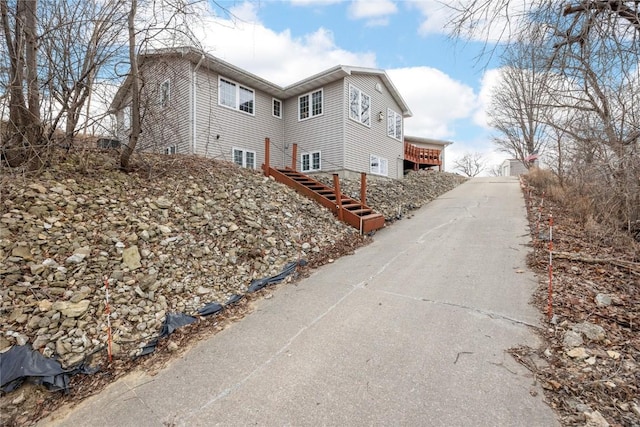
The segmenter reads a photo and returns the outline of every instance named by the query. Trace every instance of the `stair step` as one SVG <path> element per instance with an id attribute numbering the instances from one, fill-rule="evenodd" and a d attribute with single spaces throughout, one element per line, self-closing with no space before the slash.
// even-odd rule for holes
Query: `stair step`
<path id="1" fill-rule="evenodd" d="M 271 168 L 274 172 L 276 179 L 295 188 L 300 192 L 308 197 L 314 198 L 317 202 L 336 213 L 338 203 L 341 207 L 346 216 L 344 220 L 355 228 L 359 228 L 363 233 L 368 233 L 384 227 L 385 218 L 380 214 L 373 212 L 373 210 L 356 200 L 340 193 L 338 200 L 336 197 L 335 189 L 323 184 L 304 174 L 293 170 L 289 168 Z"/>
<path id="2" fill-rule="evenodd" d="M 355 214 L 364 218 L 364 217 L 373 212 L 372 209 L 368 208 L 363 208 L 365 209 L 361 209 L 351 210 L 349 211 Z"/>
<path id="3" fill-rule="evenodd" d="M 360 216 L 363 221 L 374 219 L 383 218 L 383 215 L 379 213 L 371 213 L 369 214 Z"/>

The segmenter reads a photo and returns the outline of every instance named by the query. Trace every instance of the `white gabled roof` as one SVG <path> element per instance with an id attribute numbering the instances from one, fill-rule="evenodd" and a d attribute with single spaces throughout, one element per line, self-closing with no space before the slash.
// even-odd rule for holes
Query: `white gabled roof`
<path id="1" fill-rule="evenodd" d="M 284 99 L 300 95 L 341 79 L 352 74 L 367 74 L 379 76 L 387 88 L 390 94 L 400 107 L 404 117 L 410 117 L 412 114 L 408 106 L 384 70 L 338 65 L 288 86 L 282 87 L 203 51 L 192 47 L 179 47 L 154 50 L 140 55 L 140 62 L 144 63 L 145 59 L 161 56 L 173 56 L 182 57 L 194 63 L 231 78 L 240 83 L 275 97 Z M 111 111 L 115 110 L 122 102 L 127 93 L 130 82 L 129 76 L 119 89 L 110 106 Z"/>
<path id="2" fill-rule="evenodd" d="M 452 141 L 448 141 L 429 138 L 420 137 L 405 135 L 404 140 L 408 142 L 413 142 L 426 144 L 446 146 L 453 144 L 453 142 Z"/>

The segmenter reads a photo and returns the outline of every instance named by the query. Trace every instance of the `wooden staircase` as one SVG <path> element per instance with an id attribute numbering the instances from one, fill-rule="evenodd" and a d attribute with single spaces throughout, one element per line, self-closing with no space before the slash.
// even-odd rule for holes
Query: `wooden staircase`
<path id="1" fill-rule="evenodd" d="M 363 234 L 371 232 L 384 227 L 385 220 L 383 215 L 373 212 L 373 210 L 360 201 L 351 198 L 341 193 L 339 187 L 339 181 L 334 174 L 335 189 L 330 187 L 302 173 L 290 168 L 272 168 L 267 164 L 263 166 L 266 175 L 271 176 L 277 181 L 282 183 L 294 189 L 300 193 L 314 200 L 331 211 L 341 220 L 359 230 Z"/>

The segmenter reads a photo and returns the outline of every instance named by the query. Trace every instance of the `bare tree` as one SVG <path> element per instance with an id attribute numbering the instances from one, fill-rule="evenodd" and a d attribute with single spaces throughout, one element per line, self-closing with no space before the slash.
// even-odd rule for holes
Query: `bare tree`
<path id="1" fill-rule="evenodd" d="M 194 18 L 196 12 L 194 8 L 197 2 L 193 3 L 188 0 L 163 0 L 155 1 L 151 0 L 139 6 L 137 0 L 133 0 L 128 15 L 128 46 L 130 70 L 125 83 L 128 91 L 130 115 L 130 121 L 127 142 L 121 154 L 120 161 L 121 169 L 126 170 L 130 168 L 130 160 L 139 142 L 144 126 L 144 118 L 153 116 L 153 109 L 149 109 L 150 116 L 144 108 L 149 106 L 150 96 L 154 91 L 147 88 L 144 72 L 141 68 L 140 59 L 144 53 L 169 46 L 174 47 L 177 40 L 179 45 L 196 46 L 200 45 L 191 29 L 190 23 Z M 144 17 L 140 18 L 140 9 Z"/>
<path id="2" fill-rule="evenodd" d="M 546 85 L 543 114 L 534 117 L 531 122 L 539 131 L 537 139 L 549 140 L 556 173 L 573 186 L 582 196 L 589 197 L 598 210 L 594 213 L 599 220 L 634 233 L 640 230 L 640 110 L 640 75 L 638 68 L 640 57 L 640 1 L 576 0 L 564 4 L 548 0 L 534 0 L 530 2 L 516 2 L 509 0 L 490 2 L 475 0 L 457 3 L 457 14 L 452 22 L 455 34 L 462 35 L 483 25 L 503 30 L 504 39 L 511 47 L 522 41 L 535 41 L 529 31 L 532 26 L 543 26 L 541 45 L 546 61 L 544 68 L 547 78 L 555 83 Z M 531 73 L 531 64 L 519 67 L 522 73 Z M 517 83 L 517 75 L 508 77 L 507 85 Z M 522 6 L 519 10 L 514 5 Z"/>
<path id="3" fill-rule="evenodd" d="M 44 82 L 43 92 L 46 97 L 46 119 L 49 124 L 47 138 L 52 138 L 55 131 L 63 126 L 66 143 L 70 145 L 78 129 L 84 107 L 88 110 L 96 80 L 106 80 L 114 78 L 106 67 L 111 66 L 120 59 L 122 44 L 119 39 L 124 27 L 123 23 L 126 12 L 123 0 L 67 0 L 47 3 L 41 12 L 42 19 L 40 43 L 41 56 L 45 59 L 40 67 Z M 85 115 L 85 125 L 89 115 L 88 111 Z"/>
<path id="4" fill-rule="evenodd" d="M 497 132 L 494 142 L 500 149 L 519 161 L 528 169 L 533 163 L 529 161 L 529 156 L 540 153 L 544 150 L 546 142 L 544 136 L 547 123 L 543 119 L 546 111 L 551 107 L 548 92 L 550 76 L 544 55 L 544 46 L 540 39 L 540 28 L 527 34 L 527 38 L 507 46 L 503 59 L 503 64 L 501 80 L 493 92 L 489 113 L 490 123 Z"/>
<path id="5" fill-rule="evenodd" d="M 30 158 L 37 160 L 35 167 L 41 163 L 42 135 L 42 128 L 40 112 L 40 98 L 37 62 L 37 12 L 38 4 L 36 0 L 19 0 L 10 3 L 6 0 L 0 0 L 0 12 L 6 49 L 9 60 L 8 78 L 7 83 L 9 95 L 9 123 L 7 131 L 8 135 L 3 137 L 4 155 L 10 165 L 15 166 L 23 163 Z"/>
<path id="6" fill-rule="evenodd" d="M 485 170 L 485 164 L 481 154 L 477 152 L 473 153 L 467 152 L 460 158 L 454 161 L 454 169 L 459 171 L 468 177 L 474 177 L 478 175 Z"/>

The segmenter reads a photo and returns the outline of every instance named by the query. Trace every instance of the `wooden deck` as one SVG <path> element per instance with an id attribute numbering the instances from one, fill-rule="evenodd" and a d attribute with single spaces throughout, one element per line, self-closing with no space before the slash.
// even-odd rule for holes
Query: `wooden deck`
<path id="1" fill-rule="evenodd" d="M 405 161 L 411 162 L 416 170 L 420 168 L 420 166 L 438 166 L 440 170 L 442 166 L 441 155 L 441 150 L 422 148 L 410 143 L 406 142 L 404 144 L 404 157 Z"/>

